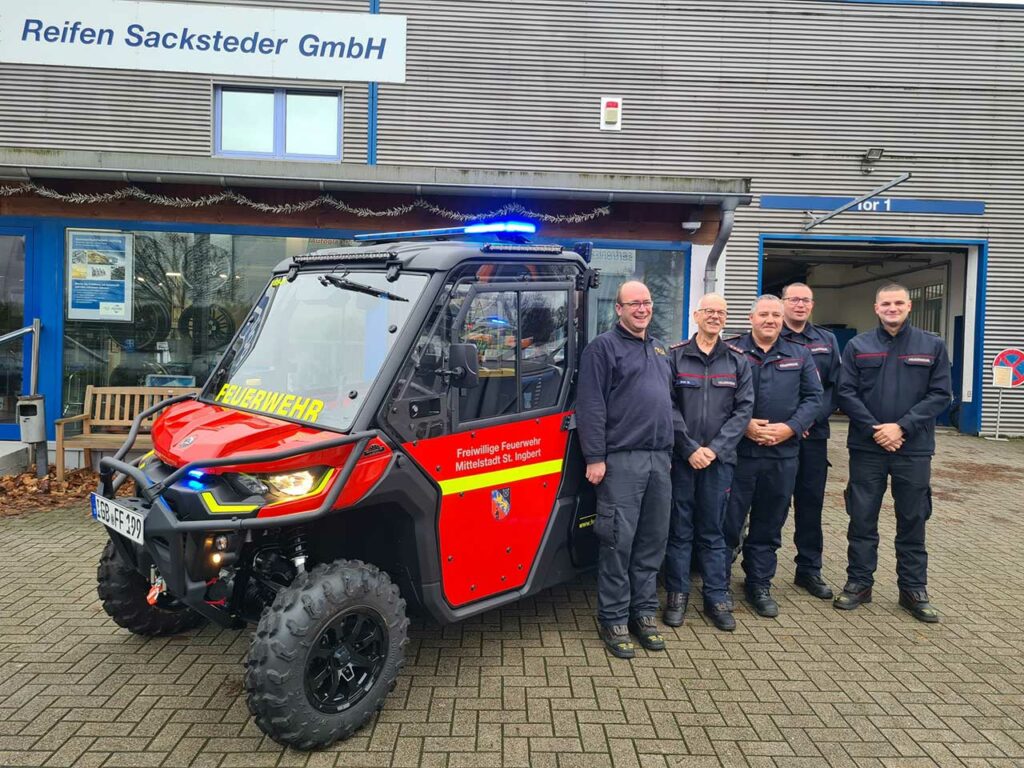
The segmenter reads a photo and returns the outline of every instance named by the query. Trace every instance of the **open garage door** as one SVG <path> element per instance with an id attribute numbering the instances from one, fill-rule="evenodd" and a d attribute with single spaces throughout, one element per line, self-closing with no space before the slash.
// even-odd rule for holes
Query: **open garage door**
<path id="1" fill-rule="evenodd" d="M 841 349 L 854 335 L 877 326 L 873 305 L 876 289 L 887 283 L 896 282 L 908 287 L 912 303 L 911 322 L 920 328 L 937 334 L 945 340 L 952 360 L 954 404 L 940 421 L 960 428 L 960 406 L 966 394 L 970 400 L 974 370 L 973 313 L 973 295 L 968 289 L 968 275 L 972 262 L 970 246 L 923 243 L 821 242 L 802 240 L 773 239 L 765 241 L 761 276 L 762 292 L 780 295 L 784 286 L 793 282 L 805 282 L 815 293 L 815 307 L 812 321 L 834 331 Z"/>

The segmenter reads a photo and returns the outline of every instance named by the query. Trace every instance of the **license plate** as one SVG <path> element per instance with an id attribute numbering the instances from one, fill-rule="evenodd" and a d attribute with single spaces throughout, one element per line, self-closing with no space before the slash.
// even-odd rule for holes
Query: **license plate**
<path id="1" fill-rule="evenodd" d="M 92 517 L 113 530 L 141 545 L 144 544 L 144 516 L 138 512 L 118 503 L 93 493 L 91 498 Z"/>

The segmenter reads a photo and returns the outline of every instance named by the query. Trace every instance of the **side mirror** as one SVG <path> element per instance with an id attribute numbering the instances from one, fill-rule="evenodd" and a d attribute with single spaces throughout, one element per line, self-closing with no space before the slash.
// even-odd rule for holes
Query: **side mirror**
<path id="1" fill-rule="evenodd" d="M 449 344 L 447 359 L 448 369 L 437 372 L 448 377 L 450 385 L 462 388 L 473 388 L 479 385 L 477 346 L 471 343 Z"/>

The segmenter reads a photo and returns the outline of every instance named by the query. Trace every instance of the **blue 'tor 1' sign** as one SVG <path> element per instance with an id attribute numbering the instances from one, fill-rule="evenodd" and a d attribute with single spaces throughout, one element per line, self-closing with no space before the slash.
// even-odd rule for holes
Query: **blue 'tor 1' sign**
<path id="1" fill-rule="evenodd" d="M 913 199 L 877 196 L 861 202 L 850 210 L 868 213 L 902 213 L 964 215 L 979 216 L 985 214 L 985 201 L 963 200 Z M 851 202 L 857 198 L 850 197 L 780 195 L 761 195 L 759 208 L 768 209 L 814 211 L 833 211 Z"/>

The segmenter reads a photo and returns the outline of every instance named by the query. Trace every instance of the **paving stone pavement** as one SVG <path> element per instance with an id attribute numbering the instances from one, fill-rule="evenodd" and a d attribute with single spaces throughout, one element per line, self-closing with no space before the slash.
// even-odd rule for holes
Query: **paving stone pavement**
<path id="1" fill-rule="evenodd" d="M 921 625 L 896 606 L 891 501 L 883 509 L 879 571 L 872 604 L 846 614 L 797 590 L 791 585 L 793 548 L 788 527 L 775 589 L 783 613 L 775 620 L 760 619 L 739 604 L 735 634 L 717 632 L 691 607 L 683 628 L 667 629 L 668 653 L 640 653 L 632 663 L 608 658 L 594 634 L 594 582 L 590 578 L 457 625 L 413 624 L 406 668 L 379 717 L 352 739 L 322 752 L 306 754 L 283 748 L 263 736 L 249 717 L 242 691 L 242 665 L 250 634 L 208 627 L 176 638 L 142 639 L 118 628 L 104 615 L 95 593 L 95 566 L 105 535 L 80 506 L 0 519 L 0 766 L 196 766 L 420 767 L 525 766 L 568 768 L 703 766 L 1024 766 L 1024 608 L 1019 598 L 1024 567 L 1024 441 L 997 443 L 944 433 L 934 465 L 934 514 L 929 529 L 931 596 L 944 615 L 941 625 Z M 845 579 L 845 517 L 841 496 L 847 473 L 841 426 L 831 448 L 834 467 L 825 503 L 826 579 L 840 588 Z"/>

